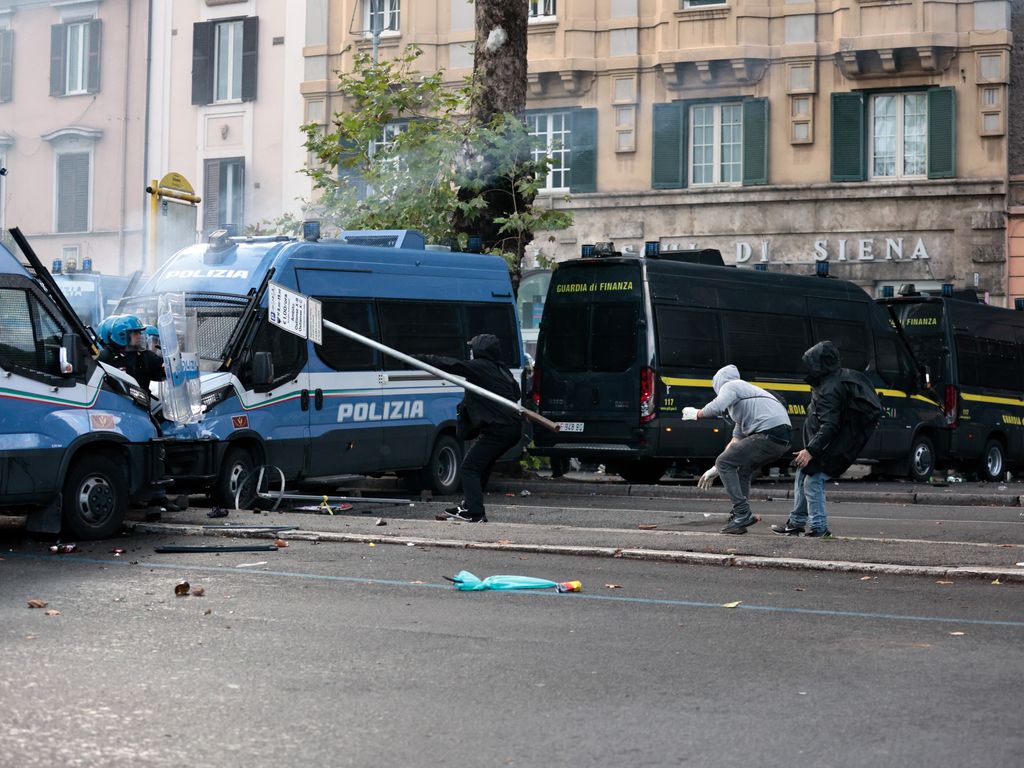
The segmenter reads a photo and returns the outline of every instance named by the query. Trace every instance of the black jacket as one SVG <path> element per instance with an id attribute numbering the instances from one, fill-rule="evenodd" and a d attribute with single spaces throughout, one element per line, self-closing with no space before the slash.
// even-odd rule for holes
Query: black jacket
<path id="1" fill-rule="evenodd" d="M 129 350 L 112 345 L 103 349 L 98 357 L 99 361 L 121 370 L 136 379 L 144 391 L 148 394 L 151 381 L 164 381 L 166 377 L 162 360 L 159 356 L 149 350 L 141 351 Z"/>
<path id="2" fill-rule="evenodd" d="M 469 382 L 488 390 L 508 400 L 518 402 L 521 395 L 520 387 L 511 373 L 500 361 L 501 348 L 499 339 L 492 334 L 482 334 L 469 341 L 473 359 L 466 361 L 448 357 L 428 355 L 416 355 L 418 359 L 447 372 L 462 376 Z M 521 417 L 515 412 L 466 389 L 464 399 L 470 423 L 483 430 L 490 426 L 518 425 Z"/>
<path id="3" fill-rule="evenodd" d="M 804 470 L 809 473 L 825 472 L 831 477 L 839 477 L 853 462 L 846 459 L 842 430 L 845 402 L 845 392 L 841 378 L 840 356 L 835 346 L 829 341 L 823 341 L 812 347 L 804 353 L 802 360 L 808 371 L 805 380 L 812 385 L 811 397 L 803 427 L 804 446 L 813 458 Z"/>

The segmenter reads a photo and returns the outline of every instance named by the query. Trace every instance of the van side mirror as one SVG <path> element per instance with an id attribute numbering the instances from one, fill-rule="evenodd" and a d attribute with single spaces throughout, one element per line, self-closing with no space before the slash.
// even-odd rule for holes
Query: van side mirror
<path id="1" fill-rule="evenodd" d="M 254 353 L 252 364 L 252 378 L 254 387 L 268 387 L 274 382 L 274 367 L 271 353 L 266 351 L 262 351 Z"/>
<path id="2" fill-rule="evenodd" d="M 73 333 L 67 333 L 62 335 L 61 345 L 59 353 L 60 357 L 60 374 L 63 378 L 72 376 L 77 372 L 81 372 L 85 369 L 83 348 L 78 335 Z"/>

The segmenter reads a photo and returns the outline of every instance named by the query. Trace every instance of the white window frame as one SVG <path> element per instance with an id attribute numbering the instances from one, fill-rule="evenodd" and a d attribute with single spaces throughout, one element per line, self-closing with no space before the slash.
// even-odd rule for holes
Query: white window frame
<path id="1" fill-rule="evenodd" d="M 531 149 L 532 158 L 536 161 L 546 157 L 558 161 L 558 165 L 551 164 L 547 178 L 539 189 L 540 193 L 561 193 L 568 192 L 570 188 L 569 181 L 571 171 L 571 144 L 572 110 L 552 110 L 527 113 L 527 119 L 530 135 L 540 140 L 539 145 Z M 556 177 L 563 183 L 556 186 Z M 555 122 L 560 122 L 560 126 L 556 126 Z M 539 125 L 542 119 L 544 126 Z"/>
<path id="2" fill-rule="evenodd" d="M 381 11 L 382 20 L 381 37 L 401 35 L 401 0 L 379 0 Z M 372 0 L 363 0 L 364 35 L 372 38 L 373 28 L 371 14 Z"/>
<path id="3" fill-rule="evenodd" d="M 88 67 L 89 47 L 89 33 L 91 20 L 83 20 L 66 23 L 65 59 L 65 95 L 79 95 L 88 93 L 89 79 Z"/>
<path id="4" fill-rule="evenodd" d="M 690 104 L 688 118 L 687 155 L 687 163 L 688 185 L 692 187 L 733 186 L 741 186 L 743 177 L 742 158 L 743 145 L 742 138 L 743 125 L 742 118 L 742 103 L 737 101 L 724 102 Z M 694 174 L 695 163 L 694 136 L 697 125 L 694 117 L 697 110 L 710 109 L 714 109 L 712 126 L 713 132 L 712 154 L 711 165 L 713 178 L 709 181 L 695 181 Z M 723 130 L 723 112 L 726 108 L 738 110 L 739 122 L 730 124 L 739 130 L 739 141 L 735 146 L 739 154 L 738 163 L 730 162 L 729 166 L 734 166 L 738 169 L 736 179 L 722 180 L 723 160 L 722 134 Z"/>
<path id="5" fill-rule="evenodd" d="M 923 91 L 905 91 L 874 94 L 870 96 L 868 122 L 868 167 L 870 179 L 884 181 L 889 180 L 926 179 L 928 171 L 927 167 L 928 149 L 928 132 L 927 93 Z M 879 98 L 897 97 L 898 110 L 895 116 L 896 143 L 895 152 L 896 165 L 894 174 L 880 174 L 875 172 L 876 104 Z M 907 96 L 918 96 L 923 100 L 924 108 L 923 116 L 924 136 L 923 156 L 924 170 L 919 174 L 909 174 L 905 172 L 906 159 L 905 154 L 905 117 Z"/>
<path id="6" fill-rule="evenodd" d="M 213 78 L 212 103 L 239 103 L 242 99 L 242 85 L 244 66 L 244 22 L 241 18 L 214 22 L 214 57 L 212 71 Z M 225 71 L 222 78 L 221 71 L 221 59 L 222 37 L 227 34 L 226 48 L 228 53 Z M 226 86 L 227 96 L 221 96 L 222 84 Z"/>
<path id="7" fill-rule="evenodd" d="M 529 0 L 528 19 L 529 23 L 540 22 L 548 22 L 557 20 L 557 11 L 556 0 Z"/>
<path id="8" fill-rule="evenodd" d="M 720 7 L 728 5 L 728 0 L 681 0 L 681 6 L 683 10 L 696 9 L 702 9 L 710 7 Z"/>
<path id="9" fill-rule="evenodd" d="M 95 171 L 95 158 L 92 146 L 85 148 L 69 148 L 54 153 L 53 172 L 53 232 L 61 234 L 70 234 L 80 231 L 91 232 L 93 224 L 94 185 Z M 59 230 L 60 206 L 59 186 L 61 182 L 59 170 L 60 166 L 60 157 L 66 154 L 88 154 L 89 168 L 87 185 L 86 226 L 85 230 Z"/>

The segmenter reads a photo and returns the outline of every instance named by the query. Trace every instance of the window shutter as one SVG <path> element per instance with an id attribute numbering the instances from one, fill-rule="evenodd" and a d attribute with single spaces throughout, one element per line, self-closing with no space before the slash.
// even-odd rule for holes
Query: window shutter
<path id="1" fill-rule="evenodd" d="M 50 81 L 50 96 L 62 96 L 65 92 L 65 60 L 67 27 L 64 23 L 51 26 L 51 58 Z"/>
<path id="2" fill-rule="evenodd" d="M 89 22 L 88 31 L 87 92 L 96 94 L 100 89 L 100 63 L 101 41 L 102 22 L 97 19 Z"/>
<path id="3" fill-rule="evenodd" d="M 743 134 L 742 163 L 743 185 L 763 185 L 768 183 L 768 98 L 752 98 L 743 101 Z"/>
<path id="4" fill-rule="evenodd" d="M 60 154 L 57 161 L 58 173 L 57 206 L 57 232 L 83 232 L 88 230 L 89 184 L 90 154 L 77 152 Z"/>
<path id="5" fill-rule="evenodd" d="M 220 160 L 206 160 L 204 166 L 203 223 L 204 237 L 219 228 L 220 216 Z"/>
<path id="6" fill-rule="evenodd" d="M 13 97 L 13 56 L 14 34 L 13 30 L 0 30 L 0 103 L 12 101 Z"/>
<path id="7" fill-rule="evenodd" d="M 258 39 L 259 21 L 258 17 L 246 17 L 243 23 L 243 49 L 242 72 L 242 101 L 252 101 L 256 99 L 257 85 Z"/>
<path id="8" fill-rule="evenodd" d="M 863 93 L 833 93 L 831 99 L 831 180 L 836 181 L 864 181 L 866 176 L 865 143 L 865 113 Z"/>
<path id="9" fill-rule="evenodd" d="M 951 87 L 929 89 L 927 102 L 928 158 L 928 179 L 955 178 L 956 171 L 955 126 L 956 128 L 955 89 Z"/>
<path id="10" fill-rule="evenodd" d="M 653 152 L 652 185 L 653 189 L 673 189 L 685 187 L 687 178 L 686 167 L 687 146 L 686 141 L 686 106 L 684 102 L 656 103 L 653 107 Z"/>
<path id="11" fill-rule="evenodd" d="M 214 39 L 214 22 L 200 22 L 193 25 L 192 96 L 192 105 L 203 105 L 210 104 L 213 100 L 213 74 L 212 70 Z"/>
<path id="12" fill-rule="evenodd" d="M 592 108 L 574 110 L 571 114 L 572 121 L 570 137 L 570 191 L 579 193 L 596 192 L 597 140 L 597 110 Z"/>

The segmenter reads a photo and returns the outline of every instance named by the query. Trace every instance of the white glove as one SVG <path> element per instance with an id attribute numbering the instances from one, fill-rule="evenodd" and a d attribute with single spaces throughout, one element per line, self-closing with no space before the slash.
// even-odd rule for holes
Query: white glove
<path id="1" fill-rule="evenodd" d="M 683 408 L 682 413 L 682 420 L 686 421 L 689 420 L 697 420 L 697 415 L 700 410 L 694 407 L 687 406 Z"/>
<path id="2" fill-rule="evenodd" d="M 717 468 L 713 466 L 702 475 L 697 484 L 697 487 L 702 490 L 709 490 L 713 485 L 715 480 L 719 475 Z"/>

